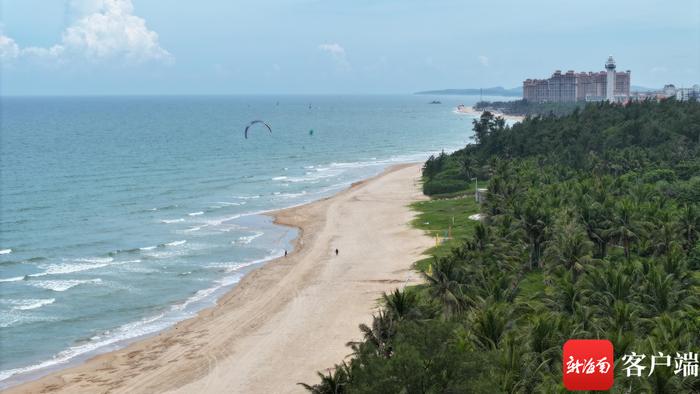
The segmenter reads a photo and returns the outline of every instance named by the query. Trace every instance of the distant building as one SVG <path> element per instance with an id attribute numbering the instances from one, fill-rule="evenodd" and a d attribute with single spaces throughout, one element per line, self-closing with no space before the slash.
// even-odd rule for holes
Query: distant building
<path id="1" fill-rule="evenodd" d="M 610 56 L 605 65 L 607 71 L 593 72 L 584 72 L 576 73 L 570 70 L 565 73 L 558 70 L 548 79 L 528 79 L 523 82 L 523 100 L 540 103 L 552 102 L 553 103 L 583 101 L 600 101 L 604 100 L 617 101 L 624 101 L 630 97 L 631 73 L 628 69 L 626 72 L 616 72 L 614 59 Z"/>
<path id="2" fill-rule="evenodd" d="M 700 85 L 696 84 L 689 88 L 683 88 L 677 89 L 675 94 L 676 100 L 686 101 L 691 99 L 700 100 Z"/>
<path id="3" fill-rule="evenodd" d="M 662 92 L 665 97 L 672 97 L 676 95 L 677 91 L 676 86 L 672 84 L 668 84 L 663 86 Z"/>
<path id="4" fill-rule="evenodd" d="M 693 100 L 700 100 L 700 85 L 696 84 L 689 88 L 678 88 L 673 84 L 666 84 L 662 89 L 638 92 L 633 92 L 631 98 L 633 100 L 646 100 L 648 99 L 658 101 L 671 98 L 681 101 Z"/>

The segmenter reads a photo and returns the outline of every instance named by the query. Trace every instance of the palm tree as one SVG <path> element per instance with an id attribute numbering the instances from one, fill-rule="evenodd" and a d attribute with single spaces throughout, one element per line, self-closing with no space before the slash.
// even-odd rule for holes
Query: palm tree
<path id="1" fill-rule="evenodd" d="M 423 272 L 423 276 L 427 280 L 429 292 L 433 298 L 439 301 L 443 309 L 443 317 L 448 318 L 461 310 L 463 305 L 461 280 L 463 275 L 457 264 L 456 259 L 447 257 L 435 258 L 432 268 L 432 273 Z"/>
<path id="2" fill-rule="evenodd" d="M 520 224 L 524 232 L 530 247 L 530 253 L 529 266 L 530 270 L 538 266 L 542 251 L 542 246 L 545 240 L 546 233 L 550 223 L 550 215 L 541 205 L 541 201 L 537 199 L 530 199 L 525 204 L 522 210 L 520 220 Z"/>
<path id="3" fill-rule="evenodd" d="M 630 303 L 623 300 L 616 300 L 606 309 L 606 316 L 602 320 L 606 325 L 609 331 L 617 332 L 618 331 L 626 332 L 633 331 L 636 327 L 634 326 L 637 321 L 639 314 L 635 303 Z"/>
<path id="4" fill-rule="evenodd" d="M 560 315 L 552 313 L 541 312 L 533 316 L 530 321 L 529 327 L 527 331 L 526 337 L 530 351 L 534 353 L 539 362 L 551 365 L 556 356 L 560 350 L 561 343 L 559 336 L 559 326 L 561 322 Z"/>
<path id="5" fill-rule="evenodd" d="M 574 283 L 586 265 L 593 261 L 592 250 L 593 244 L 587 237 L 585 233 L 576 223 L 571 222 L 557 227 L 554 232 L 553 239 L 547 242 L 547 246 L 544 253 L 544 262 L 555 271 L 559 266 L 572 273 L 572 278 Z"/>
<path id="6" fill-rule="evenodd" d="M 473 303 L 477 300 L 488 300 L 494 302 L 511 302 L 517 294 L 516 278 L 504 270 L 487 270 L 482 268 L 474 271 L 471 275 L 472 279 L 468 286 L 469 291 L 465 296 L 465 301 L 469 301 Z"/>
<path id="7" fill-rule="evenodd" d="M 460 172 L 464 175 L 467 181 L 471 180 L 475 167 L 478 163 L 474 159 L 472 156 L 467 154 L 462 156 L 459 161 Z"/>
<path id="8" fill-rule="evenodd" d="M 607 248 L 610 238 L 607 231 L 610 225 L 609 215 L 607 207 L 608 203 L 604 204 L 595 201 L 586 195 L 586 198 L 578 204 L 580 215 L 580 219 L 582 222 L 590 240 L 596 244 L 597 248 L 596 258 L 605 258 L 607 253 Z"/>
<path id="9" fill-rule="evenodd" d="M 680 234 L 684 241 L 683 248 L 687 251 L 693 247 L 700 237 L 700 213 L 698 210 L 696 205 L 685 204 L 681 210 L 681 214 L 679 220 Z"/>
<path id="10" fill-rule="evenodd" d="M 402 291 L 397 288 L 391 294 L 384 293 L 383 298 L 386 311 L 389 314 L 397 321 L 414 318 L 420 316 L 420 312 L 418 308 L 418 299 L 415 292 Z"/>
<path id="11" fill-rule="evenodd" d="M 490 232 L 489 228 L 479 221 L 474 228 L 474 234 L 473 238 L 475 247 L 477 250 L 484 251 L 490 243 Z"/>
<path id="12" fill-rule="evenodd" d="M 317 375 L 321 378 L 321 382 L 319 384 L 311 385 L 304 383 L 297 383 L 313 394 L 341 394 L 347 391 L 345 388 L 351 381 L 351 368 L 344 362 L 338 366 L 337 364 L 332 371 L 329 367 L 327 375 L 317 371 Z"/>
<path id="13" fill-rule="evenodd" d="M 602 331 L 595 316 L 595 308 L 591 306 L 577 304 L 573 312 L 572 316 L 574 324 L 573 330 L 580 335 L 576 335 L 581 338 L 590 337 L 594 338 L 600 336 L 601 331 Z"/>
<path id="14" fill-rule="evenodd" d="M 653 233 L 653 249 L 656 255 L 665 255 L 670 251 L 673 245 L 677 243 L 679 230 L 677 223 L 669 220 L 663 220 L 657 227 Z"/>
<path id="15" fill-rule="evenodd" d="M 643 288 L 642 297 L 650 312 L 654 315 L 658 315 L 667 312 L 672 312 L 681 309 L 684 305 L 692 303 L 695 299 L 691 290 L 683 286 L 679 281 L 675 279 L 673 274 L 668 274 L 659 267 L 654 267 L 646 276 Z"/>
<path id="16" fill-rule="evenodd" d="M 625 272 L 623 267 L 612 265 L 606 262 L 587 270 L 584 280 L 585 295 L 591 304 L 604 308 L 611 304 L 616 300 L 629 301 L 633 295 L 637 281 L 637 277 L 629 272 Z"/>
<path id="17" fill-rule="evenodd" d="M 630 256 L 630 248 L 632 243 L 640 239 L 641 228 L 638 223 L 635 207 L 633 202 L 629 198 L 625 198 L 615 205 L 615 209 L 612 220 L 611 227 L 607 232 L 607 234 L 621 243 L 623 247 L 625 257 L 629 262 Z"/>
<path id="18" fill-rule="evenodd" d="M 491 350 L 498 348 L 502 337 L 510 320 L 509 319 L 510 312 L 504 304 L 491 304 L 489 305 L 482 305 L 471 312 L 469 319 L 471 332 L 475 343 L 480 349 Z"/>
<path id="19" fill-rule="evenodd" d="M 558 310 L 561 312 L 568 314 L 574 314 L 577 310 L 581 302 L 582 294 L 578 287 L 572 279 L 572 272 L 567 272 L 561 277 L 556 277 L 556 280 L 553 284 L 551 292 L 545 293 L 544 302 L 546 306 L 552 310 Z"/>
<path id="20" fill-rule="evenodd" d="M 346 344 L 354 349 L 355 354 L 359 354 L 362 346 L 368 344 L 374 351 L 377 356 L 384 358 L 390 358 L 393 353 L 392 341 L 396 333 L 396 324 L 391 314 L 387 313 L 383 310 L 379 310 L 378 314 L 373 316 L 371 327 L 363 323 L 359 325 L 360 330 L 363 334 L 363 342 L 350 341 Z"/>

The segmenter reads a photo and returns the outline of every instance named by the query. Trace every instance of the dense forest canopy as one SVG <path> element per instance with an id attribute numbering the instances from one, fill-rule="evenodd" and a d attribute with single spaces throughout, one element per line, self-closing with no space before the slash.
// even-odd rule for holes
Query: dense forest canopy
<path id="1" fill-rule="evenodd" d="M 471 178 L 488 179 L 495 160 L 523 159 L 530 158 L 542 164 L 557 165 L 557 171 L 576 170 L 601 174 L 655 177 L 675 177 L 687 181 L 695 175 L 700 176 L 700 164 L 697 158 L 700 135 L 700 111 L 698 102 L 678 102 L 672 99 L 660 102 L 646 101 L 623 106 L 606 103 L 590 104 L 582 109 L 574 109 L 570 115 L 558 117 L 552 115 L 531 117 L 510 127 L 502 120 L 487 112 L 478 121 L 474 121 L 474 143 L 450 155 L 445 154 L 430 158 L 425 165 L 425 193 L 429 195 L 454 192 L 465 188 Z"/>
<path id="2" fill-rule="evenodd" d="M 485 112 L 474 124 L 474 143 L 459 151 L 430 158 L 423 166 L 424 192 L 432 195 L 465 191 L 475 177 L 487 184 L 488 192 L 480 211 L 485 217 L 473 225 L 472 238 L 433 261 L 423 272 L 425 284 L 384 295 L 382 307 L 370 325 L 360 325 L 365 340 L 350 344 L 353 356 L 322 377 L 322 382 L 306 388 L 316 393 L 497 393 L 566 392 L 562 384 L 562 346 L 567 339 L 610 339 L 615 348 L 615 393 L 700 393 L 700 378 L 682 376 L 670 368 L 657 368 L 651 376 L 625 377 L 622 358 L 626 354 L 680 354 L 700 350 L 700 103 L 668 100 L 660 102 L 639 102 L 623 106 L 604 103 L 586 106 L 565 116 L 534 116 L 510 127 L 503 120 Z"/>
<path id="3" fill-rule="evenodd" d="M 474 109 L 481 111 L 497 111 L 509 115 L 533 116 L 538 115 L 553 115 L 557 116 L 568 115 L 577 108 L 582 108 L 587 104 L 584 102 L 548 103 L 538 103 L 520 99 L 521 100 L 503 101 L 496 101 L 492 102 L 486 101 L 479 101 L 474 105 Z"/>

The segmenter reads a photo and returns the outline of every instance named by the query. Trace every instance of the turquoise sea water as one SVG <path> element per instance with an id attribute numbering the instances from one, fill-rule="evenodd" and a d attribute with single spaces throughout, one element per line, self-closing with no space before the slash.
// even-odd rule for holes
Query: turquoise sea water
<path id="1" fill-rule="evenodd" d="M 424 160 L 433 152 L 458 149 L 469 141 L 472 117 L 454 113 L 455 105 L 476 102 L 471 97 L 441 97 L 442 105 L 427 105 L 435 96 L 234 96 L 230 97 L 158 97 L 2 98 L 0 134 L 0 388 L 102 351 L 114 349 L 130 339 L 154 333 L 209 306 L 248 271 L 291 248 L 297 230 L 273 225 L 263 211 L 295 205 L 330 195 L 395 163 Z M 249 139 L 243 139 L 243 128 L 252 119 L 264 119 L 274 128 L 272 134 L 258 124 L 251 129 Z"/>

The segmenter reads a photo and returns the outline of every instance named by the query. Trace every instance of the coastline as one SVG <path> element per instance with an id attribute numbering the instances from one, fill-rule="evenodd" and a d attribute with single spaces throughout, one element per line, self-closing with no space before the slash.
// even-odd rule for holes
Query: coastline
<path id="1" fill-rule="evenodd" d="M 456 109 L 456 112 L 462 114 L 471 115 L 475 116 L 480 117 L 483 111 L 479 111 L 475 110 L 472 106 L 463 106 Z M 490 111 L 496 116 L 501 117 L 507 120 L 510 120 L 516 122 L 520 122 L 524 120 L 526 116 L 516 115 L 510 115 L 497 111 Z"/>
<path id="2" fill-rule="evenodd" d="M 376 176 L 354 184 L 333 196 L 302 205 L 268 213 L 277 224 L 299 228 L 293 252 L 288 257 L 275 259 L 252 271 L 217 301 L 216 306 L 200 311 L 198 315 L 150 337 L 138 340 L 121 349 L 98 355 L 79 365 L 53 372 L 39 379 L 8 388 L 5 392 L 133 392 L 194 391 L 217 392 L 233 389 L 237 392 L 303 391 L 294 383 L 315 381 L 316 371 L 331 366 L 349 353 L 344 343 L 359 337 L 358 323 L 369 321 L 372 310 L 382 292 L 417 281 L 417 275 L 412 274 L 411 265 L 432 243 L 420 230 L 410 228 L 409 222 L 413 215 L 407 206 L 410 202 L 423 198 L 418 186 L 420 164 L 395 165 Z M 343 244 L 340 256 L 332 256 L 331 244 Z M 380 248 L 370 248 L 373 241 Z"/>

